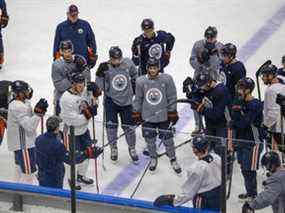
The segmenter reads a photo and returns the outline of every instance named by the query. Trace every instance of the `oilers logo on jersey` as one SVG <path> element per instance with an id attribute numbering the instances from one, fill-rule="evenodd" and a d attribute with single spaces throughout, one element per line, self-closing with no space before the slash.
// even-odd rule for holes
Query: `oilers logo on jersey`
<path id="1" fill-rule="evenodd" d="M 159 89 L 155 88 L 152 88 L 148 90 L 146 94 L 146 99 L 148 103 L 152 105 L 156 105 L 160 104 L 160 103 L 162 99 L 162 93 Z"/>
<path id="2" fill-rule="evenodd" d="M 122 91 L 126 89 L 127 85 L 127 77 L 125 75 L 119 74 L 115 76 L 114 77 L 112 80 L 112 87 L 117 91 Z"/>
<path id="3" fill-rule="evenodd" d="M 160 44 L 153 44 L 149 49 L 149 56 L 157 59 L 160 59 L 162 55 L 162 48 Z"/>

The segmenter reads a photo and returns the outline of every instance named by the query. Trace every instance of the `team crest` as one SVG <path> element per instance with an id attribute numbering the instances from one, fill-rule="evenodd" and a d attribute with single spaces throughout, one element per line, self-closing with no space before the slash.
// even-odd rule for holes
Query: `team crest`
<path id="1" fill-rule="evenodd" d="M 125 75 L 119 74 L 115 76 L 112 81 L 112 86 L 115 90 L 119 91 L 123 91 L 127 86 L 127 77 Z"/>
<path id="2" fill-rule="evenodd" d="M 162 98 L 162 94 L 160 90 L 156 88 L 152 88 L 148 90 L 146 94 L 146 99 L 149 104 L 153 105 L 157 105 L 161 102 Z"/>
<path id="3" fill-rule="evenodd" d="M 78 31 L 79 34 L 83 34 L 83 32 L 84 32 L 82 28 L 79 28 Z"/>
<path id="4" fill-rule="evenodd" d="M 226 85 L 227 77 L 226 79 L 226 74 L 224 72 L 220 72 L 218 78 L 219 81 L 225 85 Z"/>
<path id="5" fill-rule="evenodd" d="M 160 44 L 153 44 L 149 49 L 149 56 L 157 59 L 160 59 L 162 55 L 162 48 Z"/>

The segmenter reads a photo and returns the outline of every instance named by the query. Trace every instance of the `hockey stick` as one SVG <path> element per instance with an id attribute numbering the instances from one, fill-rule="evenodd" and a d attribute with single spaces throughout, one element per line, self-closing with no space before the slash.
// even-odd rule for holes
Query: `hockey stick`
<path id="1" fill-rule="evenodd" d="M 45 133 L 44 132 L 44 118 L 42 115 L 40 119 L 41 127 L 41 134 Z"/>
<path id="2" fill-rule="evenodd" d="M 285 149 L 285 143 L 284 138 L 285 140 L 284 135 L 284 128 L 283 123 L 284 119 L 282 111 L 282 106 L 280 106 L 280 116 L 281 116 L 280 120 L 281 124 L 280 122 L 281 134 L 281 146 L 282 160 L 282 164 L 284 164 L 285 162 L 285 155 L 284 157 L 285 153 L 284 154 L 285 150 L 284 152 Z"/>
<path id="3" fill-rule="evenodd" d="M 102 146 L 101 148 L 104 148 L 108 146 L 121 138 L 127 134 L 135 130 L 141 126 L 142 125 L 148 122 L 153 118 L 162 112 L 168 107 L 178 103 L 189 103 L 187 104 L 193 103 L 193 100 L 187 99 L 178 99 L 174 102 L 169 104 L 164 108 L 157 111 L 153 113 L 153 115 L 136 125 L 130 130 L 129 131 L 125 131 L 113 140 Z"/>
<path id="4" fill-rule="evenodd" d="M 144 177 L 147 172 L 151 162 L 149 159 L 149 161 L 142 174 L 142 175 L 139 180 L 135 188 L 130 197 L 132 199 L 137 191 L 140 185 L 141 184 Z M 192 137 L 191 139 L 189 139 L 178 145 L 174 147 L 174 151 L 175 150 L 188 143 L 192 141 Z M 157 155 L 157 158 L 159 158 L 167 154 L 166 150 L 165 152 L 162 153 Z M 158 145 L 161 145 L 161 141 L 160 144 Z"/>
<path id="5" fill-rule="evenodd" d="M 102 131 L 102 147 L 105 147 L 105 125 L 106 119 L 105 104 L 105 78 L 103 80 L 104 93 L 103 100 L 103 116 Z M 104 148 L 101 156 L 102 156 L 101 160 L 102 158 L 102 167 L 105 172 L 106 170 L 105 164 L 104 161 L 105 163 L 104 157 L 105 157 L 104 153 L 105 155 Z"/>
<path id="6" fill-rule="evenodd" d="M 96 185 L 97 193 L 99 193 L 99 187 L 98 172 L 98 167 L 97 158 L 94 159 L 95 177 Z M 93 115 L 92 118 L 92 125 L 93 141 L 93 142 L 96 147 L 97 142 L 98 142 L 96 138 L 95 125 L 95 120 Z M 92 108 L 95 106 L 93 98 L 91 98 L 91 102 Z"/>
<path id="7" fill-rule="evenodd" d="M 260 88 L 259 79 L 260 73 L 263 67 L 267 65 L 269 65 L 273 62 L 271 60 L 267 60 L 266 62 L 262 64 L 256 72 L 255 77 L 256 75 L 256 80 L 258 93 L 258 97 L 261 102 L 261 92 Z"/>

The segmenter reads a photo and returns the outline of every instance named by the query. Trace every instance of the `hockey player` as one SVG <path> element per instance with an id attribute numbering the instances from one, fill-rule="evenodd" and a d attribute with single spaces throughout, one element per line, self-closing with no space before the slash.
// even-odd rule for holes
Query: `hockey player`
<path id="1" fill-rule="evenodd" d="M 35 142 L 37 131 L 37 127 L 40 122 L 41 117 L 43 117 L 46 112 L 48 107 L 48 102 L 44 99 L 40 99 L 33 109 L 32 108 L 30 102 L 32 95 L 32 91 L 30 87 L 27 83 L 23 81 L 18 80 L 11 83 L 11 89 L 13 94 L 13 98 L 9 105 L 8 109 L 7 132 L 7 138 L 8 150 L 14 152 L 15 160 L 15 181 L 25 183 L 32 184 L 34 180 L 34 173 L 36 172 L 35 155 Z"/>
<path id="2" fill-rule="evenodd" d="M 204 67 L 204 66 L 209 67 L 211 67 L 211 73 L 213 80 L 217 80 L 218 76 L 218 72 L 220 64 L 219 52 L 222 47 L 222 43 L 220 43 L 217 39 L 217 32 L 218 34 L 216 27 L 210 26 L 205 30 L 204 37 L 204 39 L 195 42 L 191 52 L 191 55 L 189 60 L 190 64 L 194 70 L 194 74 L 193 79 L 195 80 L 197 75 L 203 71 Z M 195 130 L 191 133 L 195 134 L 199 133 L 201 130 L 202 123 L 201 116 L 195 111 L 194 110 Z"/>
<path id="3" fill-rule="evenodd" d="M 160 60 L 153 58 L 149 58 L 147 65 L 147 70 L 148 74 L 140 77 L 136 81 L 136 93 L 133 105 L 133 118 L 135 122 L 142 125 L 143 136 L 146 142 L 151 159 L 149 170 L 152 171 L 156 170 L 158 161 L 157 157 L 156 146 L 157 130 L 159 133 L 159 137 L 164 145 L 172 167 L 176 173 L 181 173 L 181 169 L 176 159 L 174 145 L 173 134 L 170 129 L 171 125 L 175 125 L 179 118 L 178 116 L 176 103 L 177 95 L 175 84 L 171 76 L 163 73 L 159 73 L 160 67 Z"/>
<path id="4" fill-rule="evenodd" d="M 1 70 L 4 62 L 4 49 L 3 45 L 2 30 L 4 28 L 8 25 L 9 17 L 7 13 L 6 3 L 5 0 L 0 0 L 0 68 Z"/>
<path id="5" fill-rule="evenodd" d="M 42 186 L 57 188 L 63 188 L 63 183 L 65 171 L 64 163 L 70 163 L 70 159 L 69 154 L 64 146 L 58 138 L 60 121 L 63 121 L 57 116 L 52 116 L 47 119 L 46 126 L 47 132 L 37 137 L 35 144 L 36 156 L 36 161 L 38 168 L 38 175 L 39 185 Z M 76 152 L 76 163 L 80 163 L 87 158 L 96 158 L 102 153 L 103 149 L 93 146 L 88 146 L 84 152 Z"/>
<path id="6" fill-rule="evenodd" d="M 74 53 L 81 55 L 86 59 L 89 67 L 92 68 L 95 66 L 98 57 L 97 54 L 97 48 L 94 33 L 89 23 L 86 21 L 78 18 L 79 11 L 77 5 L 69 5 L 67 12 L 67 20 L 61 23 L 57 26 L 55 35 L 53 53 L 54 59 L 58 59 L 60 56 L 59 48 L 60 46 L 60 42 L 66 40 L 71 40 L 74 46 Z"/>
<path id="7" fill-rule="evenodd" d="M 246 70 L 244 65 L 240 60 L 239 62 L 236 58 L 237 49 L 235 45 L 231 43 L 226 43 L 221 49 L 221 55 L 222 61 L 220 71 L 219 80 L 224 83 L 227 87 L 233 99 L 235 96 L 235 86 L 239 80 L 245 77 L 246 77 Z"/>
<path id="8" fill-rule="evenodd" d="M 76 151 L 83 152 L 89 147 L 91 146 L 92 142 L 88 128 L 88 124 L 90 119 L 96 114 L 92 108 L 89 104 L 89 100 L 85 86 L 85 79 L 83 75 L 79 73 L 74 73 L 71 77 L 72 85 L 70 89 L 65 92 L 62 96 L 60 100 L 60 104 L 61 110 L 60 116 L 63 120 L 64 124 L 69 127 L 70 126 L 74 126 L 75 138 L 75 143 Z M 92 179 L 85 176 L 87 171 L 89 161 L 85 160 L 84 162 L 78 165 L 77 176 L 77 182 L 87 184 L 93 184 L 94 181 Z M 93 81 L 87 85 L 87 89 L 92 91 L 94 97 L 96 98 L 100 96 L 101 92 L 97 85 Z"/>
<path id="9" fill-rule="evenodd" d="M 191 200 L 192 200 L 194 208 L 197 208 L 213 210 L 220 210 L 220 197 L 221 175 L 221 160 L 219 156 L 213 153 L 209 153 L 209 143 L 204 136 L 195 136 L 192 141 L 192 148 L 193 152 L 198 159 L 198 161 L 194 162 L 187 171 L 187 179 L 181 188 L 182 188 L 182 192 L 180 195 L 176 195 L 172 194 L 159 196 L 154 202 L 154 205 L 159 207 L 164 205 L 179 206 Z"/>
<path id="10" fill-rule="evenodd" d="M 75 72 L 81 73 L 84 75 L 86 82 L 89 82 L 91 78 L 90 74 L 90 70 L 88 69 L 86 60 L 82 56 L 78 55 L 73 55 L 73 45 L 71 41 L 69 40 L 65 40 L 67 41 L 62 41 L 61 40 L 59 49 L 61 57 L 53 62 L 52 68 L 52 72 L 51 74 L 54 86 L 55 87 L 54 96 L 55 114 L 59 116 L 60 110 L 59 102 L 60 98 L 65 91 L 71 87 L 71 83 L 70 78 L 71 74 Z"/>
<path id="11" fill-rule="evenodd" d="M 11 81 L 7 81 L 3 80 L 4 81 L 0 81 L 0 146 L 1 144 L 5 133 L 7 118 L 8 112 L 7 114 L 8 109 L 8 105 L 11 97 L 10 96 L 10 86 L 12 82 Z"/>
<path id="12" fill-rule="evenodd" d="M 136 67 L 132 61 L 128 58 L 124 58 L 121 49 L 117 46 L 112 46 L 109 51 L 109 60 L 100 64 L 98 69 L 96 73 L 96 82 L 103 91 L 105 96 L 104 100 L 104 104 L 106 116 L 106 123 L 107 135 L 111 150 L 111 160 L 115 163 L 118 159 L 117 134 L 118 134 L 118 115 L 120 116 L 123 130 L 126 134 L 126 141 L 128 145 L 129 154 L 133 162 L 137 163 L 139 159 L 135 149 L 136 141 L 136 137 L 135 132 L 132 128 L 133 124 L 134 125 L 132 117 L 132 102 L 134 94 L 135 87 L 135 83 L 137 76 L 137 71 Z"/>
<path id="13" fill-rule="evenodd" d="M 242 208 L 242 213 L 253 213 L 257 210 L 265 208 L 271 204 L 274 213 L 285 213 L 285 169 L 281 165 L 280 159 L 278 154 L 272 151 L 264 154 L 261 160 L 261 165 L 269 171 L 268 176 L 269 176 L 267 180 L 263 182 L 264 190 L 253 200 L 245 203 Z"/>
<path id="14" fill-rule="evenodd" d="M 255 85 L 254 81 L 250 78 L 243 78 L 237 82 L 236 87 L 237 98 L 233 102 L 231 109 L 232 115 L 232 119 L 231 126 L 235 132 L 235 138 L 238 139 L 245 140 L 243 141 L 234 143 L 237 154 L 238 164 L 239 162 L 244 181 L 246 190 L 246 194 L 240 194 L 238 199 L 253 199 L 257 194 L 257 171 L 259 163 L 260 152 L 262 151 L 263 145 L 263 139 L 264 135 L 262 126 L 263 114 L 263 106 L 262 102 L 252 96 Z"/>
<path id="15" fill-rule="evenodd" d="M 213 136 L 213 142 L 211 145 L 215 152 L 219 154 L 219 144 L 220 140 L 214 137 L 223 137 L 223 138 L 227 137 L 227 121 L 225 115 L 225 111 L 229 104 L 230 96 L 227 88 L 221 83 L 217 83 L 212 77 L 209 73 L 211 72 L 210 68 L 205 68 L 203 72 L 199 74 L 196 78 L 196 83 L 198 87 L 202 92 L 199 95 L 203 94 L 201 101 L 194 101 L 191 105 L 192 109 L 197 111 L 200 114 L 204 116 L 206 125 L 205 132 L 206 135 Z"/>
<path id="16" fill-rule="evenodd" d="M 281 119 L 280 105 L 277 104 L 276 101 L 277 94 L 285 95 L 285 86 L 282 82 L 282 80 L 278 78 L 277 73 L 277 68 L 275 65 L 271 64 L 270 65 L 264 66 L 261 70 L 262 79 L 264 83 L 267 87 L 265 91 L 264 100 L 264 108 L 263 113 L 264 119 L 263 123 L 265 128 L 272 134 L 272 149 L 276 149 L 278 144 L 280 150 L 282 150 L 281 144 L 282 145 L 283 144 L 281 140 Z M 283 126 L 285 126 L 285 122 L 283 119 Z M 284 148 L 283 146 L 283 150 L 284 152 Z"/>
<path id="17" fill-rule="evenodd" d="M 135 38 L 132 45 L 132 59 L 136 66 L 138 66 L 139 76 L 147 74 L 146 65 L 147 67 L 147 62 L 150 57 L 156 58 L 156 59 L 160 60 L 161 67 L 160 72 L 163 72 L 165 67 L 169 64 L 172 50 L 175 42 L 175 37 L 170 33 L 162 30 L 156 31 L 154 29 L 154 23 L 152 19 L 146 18 L 141 22 L 141 27 L 143 34 Z"/>

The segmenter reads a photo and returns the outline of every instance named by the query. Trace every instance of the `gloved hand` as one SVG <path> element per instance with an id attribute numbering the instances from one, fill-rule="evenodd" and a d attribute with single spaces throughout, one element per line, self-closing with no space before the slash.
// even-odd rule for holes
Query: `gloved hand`
<path id="1" fill-rule="evenodd" d="M 203 49 L 205 50 L 202 50 L 200 54 L 199 53 L 197 59 L 200 64 L 204 64 L 204 63 L 209 61 L 210 57 L 209 51 L 207 49 Z"/>
<path id="2" fill-rule="evenodd" d="M 47 100 L 43 98 L 41 98 L 37 103 L 35 106 L 34 111 L 35 113 L 41 116 L 44 116 L 46 112 L 49 105 L 48 104 Z"/>
<path id="3" fill-rule="evenodd" d="M 201 112 L 203 111 L 204 107 L 204 103 L 203 102 L 199 103 L 199 102 L 194 101 L 192 102 L 191 103 L 191 107 L 194 111 L 195 110 L 200 113 Z"/>
<path id="4" fill-rule="evenodd" d="M 80 72 L 80 73 L 84 71 L 87 67 L 87 63 L 86 60 L 83 56 L 79 55 L 75 55 L 74 58 L 73 62 L 75 63 L 77 70 L 76 68 L 76 72 Z"/>
<path id="5" fill-rule="evenodd" d="M 185 94 L 190 93 L 191 93 L 191 90 L 193 89 L 191 89 L 194 84 L 194 82 L 192 78 L 191 77 L 187 77 L 183 82 L 183 93 L 187 93 Z"/>
<path id="6" fill-rule="evenodd" d="M 96 146 L 89 146 L 85 151 L 85 155 L 88 157 L 86 158 L 95 159 L 103 152 L 103 148 Z"/>
<path id="7" fill-rule="evenodd" d="M 205 108 L 209 108 L 209 109 L 213 108 L 213 103 L 212 102 L 208 97 L 204 97 L 202 100 L 202 104 L 203 103 Z"/>
<path id="8" fill-rule="evenodd" d="M 87 62 L 89 67 L 92 68 L 95 66 L 98 58 L 98 56 L 94 51 L 93 49 L 88 47 L 88 58 Z"/>
<path id="9" fill-rule="evenodd" d="M 9 16 L 7 14 L 3 13 L 2 12 L 0 23 L 1 21 L 1 28 L 6 28 L 9 22 Z"/>
<path id="10" fill-rule="evenodd" d="M 231 107 L 232 111 L 238 112 L 241 111 L 244 103 L 243 101 L 237 98 L 235 99 L 234 100 Z"/>
<path id="11" fill-rule="evenodd" d="M 6 120 L 0 116 L 0 146 L 4 137 L 5 129 L 7 128 L 6 124 Z"/>
<path id="12" fill-rule="evenodd" d="M 97 70 L 96 75 L 96 76 L 104 78 L 105 76 L 105 70 L 106 72 L 109 68 L 108 64 L 110 63 L 107 62 L 103 62 L 102 64 L 101 62 Z"/>
<path id="13" fill-rule="evenodd" d="M 130 49 L 132 49 L 132 53 L 136 56 L 138 56 L 139 53 L 138 46 L 141 46 L 142 42 L 142 40 L 143 40 L 141 36 L 136 38 L 135 39 L 133 42 L 132 48 Z"/>
<path id="14" fill-rule="evenodd" d="M 132 117 L 135 123 L 138 124 L 142 122 L 142 119 L 141 112 L 134 112 L 136 111 L 132 112 Z"/>
<path id="15" fill-rule="evenodd" d="M 58 59 L 60 59 L 61 55 L 59 51 L 58 51 L 54 53 L 54 58 L 53 59 L 54 61 Z"/>
<path id="16" fill-rule="evenodd" d="M 243 206 L 242 207 L 242 213 L 254 213 L 255 212 L 254 209 L 251 208 L 248 202 L 245 202 Z"/>
<path id="17" fill-rule="evenodd" d="M 158 207 L 166 205 L 172 206 L 175 204 L 173 204 L 175 196 L 174 194 L 171 194 L 167 195 L 162 195 L 156 198 L 153 204 L 153 205 Z"/>
<path id="18" fill-rule="evenodd" d="M 173 112 L 168 112 L 168 121 L 169 121 L 173 124 L 171 125 L 175 125 L 179 119 L 179 117 L 177 111 L 171 111 Z"/>
<path id="19" fill-rule="evenodd" d="M 95 82 L 88 82 L 87 85 L 87 91 L 91 91 L 94 97 L 98 97 L 101 96 L 102 92 L 101 90 Z"/>
<path id="20" fill-rule="evenodd" d="M 79 108 L 80 108 L 81 113 L 82 113 L 87 120 L 90 120 L 88 119 L 92 118 L 93 114 L 93 112 L 92 114 L 93 110 L 91 106 L 89 105 L 87 101 L 82 101 Z"/>

